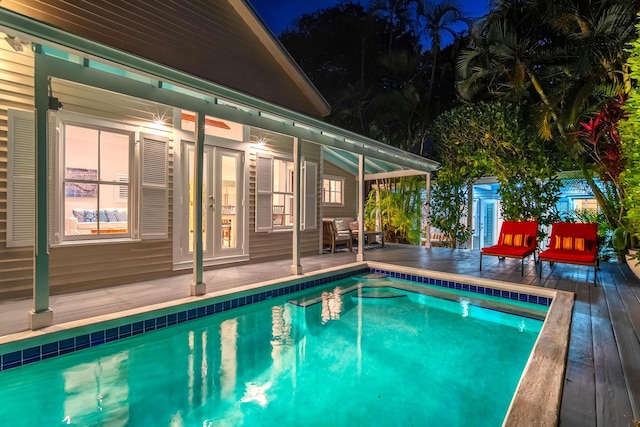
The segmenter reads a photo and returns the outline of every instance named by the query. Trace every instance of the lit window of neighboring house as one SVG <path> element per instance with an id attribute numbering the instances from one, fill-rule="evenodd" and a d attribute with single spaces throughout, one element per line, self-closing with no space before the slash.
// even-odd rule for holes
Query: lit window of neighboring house
<path id="1" fill-rule="evenodd" d="M 598 204 L 596 198 L 586 198 L 582 199 L 573 199 L 573 209 L 577 211 L 582 211 L 587 210 L 596 213 L 598 210 Z"/>
<path id="2" fill-rule="evenodd" d="M 340 177 L 326 176 L 323 180 L 323 200 L 324 204 L 337 205 L 344 206 L 344 178 Z"/>

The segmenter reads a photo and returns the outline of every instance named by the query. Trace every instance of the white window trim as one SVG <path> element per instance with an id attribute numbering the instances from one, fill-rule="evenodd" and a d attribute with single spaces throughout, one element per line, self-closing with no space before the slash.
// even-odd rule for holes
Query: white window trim
<path id="1" fill-rule="evenodd" d="M 141 185 L 139 181 L 135 179 L 139 174 L 139 153 L 138 149 L 139 133 L 139 128 L 123 123 L 78 113 L 60 111 L 56 114 L 57 118 L 57 127 L 60 131 L 57 140 L 53 144 L 52 150 L 56 153 L 53 166 L 55 186 L 51 195 L 53 200 L 51 216 L 53 220 L 51 233 L 52 237 L 52 245 L 58 246 L 71 245 L 76 245 L 81 242 L 89 244 L 105 243 L 113 241 L 132 241 L 140 240 L 138 222 L 140 208 L 137 188 Z M 63 211 L 65 194 L 64 163 L 65 148 L 64 146 L 65 130 L 68 125 L 126 134 L 130 134 L 129 185 L 130 192 L 127 210 L 128 220 L 128 234 L 83 235 L 66 235 L 66 216 Z"/>
<path id="2" fill-rule="evenodd" d="M 273 188 L 273 181 L 272 183 L 272 201 L 274 195 L 279 195 L 284 196 L 285 200 L 284 210 L 282 214 L 283 216 L 283 222 L 286 217 L 286 202 L 287 198 L 291 199 L 293 204 L 295 202 L 293 186 L 295 186 L 295 182 L 292 183 L 292 188 L 288 191 L 275 191 Z M 274 170 L 273 164 L 276 161 L 284 162 L 294 164 L 293 160 L 290 156 L 274 155 L 272 159 L 272 170 Z M 279 225 L 273 224 L 273 231 L 284 230 L 293 230 L 293 224 L 287 224 Z M 295 169 L 291 171 L 290 176 L 287 176 L 287 180 L 291 179 L 295 179 Z M 295 206 L 292 206 L 291 218 L 293 215 L 293 210 L 295 210 Z M 275 175 L 272 171 L 272 182 L 275 177 Z"/>
<path id="3" fill-rule="evenodd" d="M 278 194 L 290 196 L 293 203 L 296 203 L 292 187 L 290 192 L 282 191 L 277 192 L 273 190 L 274 168 L 274 161 L 281 161 L 289 163 L 294 163 L 291 155 L 280 153 L 275 153 L 265 154 L 260 152 L 256 152 L 256 190 L 255 227 L 255 232 L 289 232 L 293 231 L 293 224 L 279 225 L 275 225 L 271 222 L 270 226 L 258 227 L 258 218 L 262 215 L 272 215 L 273 211 L 273 195 Z M 318 189 L 319 167 L 317 162 L 302 160 L 299 174 L 301 193 L 299 197 L 302 202 L 302 208 L 300 211 L 301 218 L 300 225 L 302 230 L 313 230 L 318 228 Z M 263 178 L 259 172 L 260 168 L 257 164 L 258 161 L 270 161 L 270 179 L 268 187 L 260 183 Z M 305 176 L 307 168 L 314 170 L 315 191 L 311 194 L 307 195 L 305 191 L 306 178 Z M 266 207 L 257 202 L 260 197 L 268 197 L 270 201 L 270 206 L 269 213 L 260 211 Z M 307 196 L 313 199 L 313 203 L 307 203 Z M 292 178 L 297 178 L 294 170 Z M 313 213 L 307 211 L 310 207 Z M 296 210 L 295 205 L 291 209 Z"/>
<path id="4" fill-rule="evenodd" d="M 345 206 L 344 202 L 345 198 L 345 177 L 341 176 L 332 175 L 328 175 L 324 174 L 322 180 L 322 202 L 324 206 L 339 207 L 343 207 Z M 341 181 L 342 191 L 341 197 L 342 203 L 329 202 L 325 201 L 324 194 L 324 181 L 326 180 Z"/>

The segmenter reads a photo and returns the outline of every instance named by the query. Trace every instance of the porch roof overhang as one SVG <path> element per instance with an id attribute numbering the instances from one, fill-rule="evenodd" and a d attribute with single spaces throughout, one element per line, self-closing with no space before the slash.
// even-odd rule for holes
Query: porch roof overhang
<path id="1" fill-rule="evenodd" d="M 423 175 L 434 170 L 434 163 L 426 158 L 422 168 L 410 168 L 402 166 L 372 157 L 365 157 L 364 172 L 364 180 L 368 181 L 372 180 L 419 175 Z M 324 159 L 346 171 L 352 175 L 358 176 L 359 172 L 359 159 L 358 155 L 351 152 L 328 146 L 323 146 L 323 155 Z"/>
<path id="2" fill-rule="evenodd" d="M 51 57 L 49 63 L 56 63 L 57 76 L 73 76 L 73 81 L 113 91 L 113 84 L 119 80 L 127 88 L 127 94 L 173 106 L 176 94 L 191 96 L 190 102 L 181 103 L 181 107 L 212 115 L 224 119 L 277 132 L 322 145 L 336 153 L 350 153 L 346 156 L 353 162 L 357 155 L 364 155 L 368 162 L 370 175 L 381 173 L 400 173 L 396 176 L 427 173 L 438 169 L 439 163 L 346 130 L 319 120 L 169 67 L 69 33 L 0 7 L 0 20 L 3 26 L 38 43 L 60 45 L 81 56 L 113 63 L 126 70 L 151 79 L 157 79 L 154 86 L 141 84 L 135 79 L 111 74 L 108 79 L 95 78 L 95 74 L 77 72 L 79 67 L 86 67 L 87 60 L 84 65 Z"/>

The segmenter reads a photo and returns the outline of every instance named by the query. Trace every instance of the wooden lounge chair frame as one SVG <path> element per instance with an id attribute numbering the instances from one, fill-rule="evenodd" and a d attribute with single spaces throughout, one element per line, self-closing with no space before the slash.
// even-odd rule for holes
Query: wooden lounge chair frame
<path id="1" fill-rule="evenodd" d="M 352 251 L 352 241 L 353 237 L 350 230 L 345 234 L 339 234 L 336 229 L 333 220 L 323 220 L 323 245 L 330 245 L 332 255 L 335 251 L 336 244 L 341 244 L 343 243 L 347 245 L 350 252 Z"/>
<path id="2" fill-rule="evenodd" d="M 512 258 L 521 259 L 521 275 L 524 276 L 524 259 L 530 255 L 534 254 L 534 262 L 536 262 L 536 256 L 538 224 L 536 221 L 504 221 L 501 227 L 498 244 L 480 249 L 480 271 L 482 271 L 482 262 L 483 256 L 498 256 L 500 261 L 505 258 Z M 511 236 L 522 235 L 522 239 L 527 238 L 526 246 L 515 246 L 505 244 L 504 236 L 510 234 Z"/>

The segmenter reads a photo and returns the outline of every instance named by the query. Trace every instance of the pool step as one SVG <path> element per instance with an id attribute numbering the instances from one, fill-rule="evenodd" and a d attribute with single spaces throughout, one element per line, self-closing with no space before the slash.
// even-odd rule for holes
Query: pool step
<path id="1" fill-rule="evenodd" d="M 406 298 L 408 295 L 385 289 L 372 289 L 364 291 L 360 294 L 354 293 L 351 297 L 353 302 L 372 302 L 389 300 L 399 298 Z"/>
<path id="2" fill-rule="evenodd" d="M 354 279 L 359 280 L 383 280 L 388 278 L 388 276 L 384 274 L 378 273 L 371 273 L 357 276 L 353 276 Z"/>

